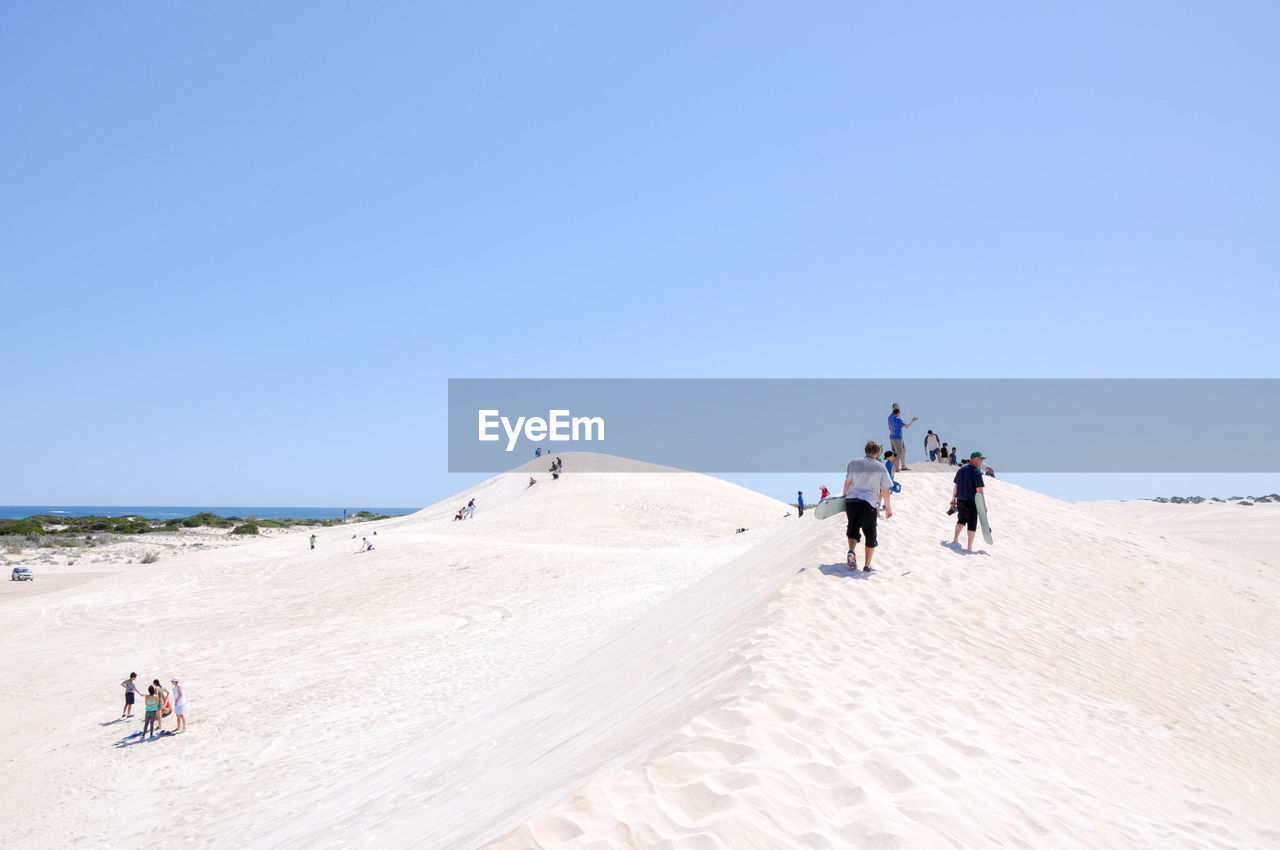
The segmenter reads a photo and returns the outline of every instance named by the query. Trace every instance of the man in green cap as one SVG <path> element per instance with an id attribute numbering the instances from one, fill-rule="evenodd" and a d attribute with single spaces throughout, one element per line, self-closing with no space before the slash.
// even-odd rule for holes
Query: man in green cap
<path id="1" fill-rule="evenodd" d="M 981 469 L 982 462 L 986 459 L 980 451 L 974 451 L 970 456 L 969 462 L 960 468 L 954 477 L 953 496 L 950 504 L 958 509 L 957 520 L 953 537 L 953 545 L 957 545 L 961 529 L 967 527 L 967 550 L 972 551 L 974 538 L 978 523 L 978 517 L 975 494 L 984 493 L 984 481 Z"/>

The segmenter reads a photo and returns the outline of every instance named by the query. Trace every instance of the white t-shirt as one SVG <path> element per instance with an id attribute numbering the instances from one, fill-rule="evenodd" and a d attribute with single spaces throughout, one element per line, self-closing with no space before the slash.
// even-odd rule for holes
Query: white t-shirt
<path id="1" fill-rule="evenodd" d="M 880 507 L 879 498 L 880 492 L 891 488 L 892 482 L 884 463 L 878 460 L 864 456 L 851 461 L 848 466 L 846 480 L 850 482 L 845 499 L 862 499 L 878 509 Z"/>

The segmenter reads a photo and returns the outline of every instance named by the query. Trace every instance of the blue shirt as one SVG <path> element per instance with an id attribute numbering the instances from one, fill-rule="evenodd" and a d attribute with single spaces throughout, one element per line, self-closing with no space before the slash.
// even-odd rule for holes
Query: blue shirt
<path id="1" fill-rule="evenodd" d="M 896 414 L 891 414 L 888 419 L 888 423 L 890 431 L 890 439 L 903 439 L 903 432 L 904 422 L 902 418 Z"/>
<path id="2" fill-rule="evenodd" d="M 957 486 L 956 493 L 957 500 L 970 501 L 975 501 L 977 488 L 985 486 L 981 470 L 971 464 L 965 464 L 955 475 L 954 482 Z"/>

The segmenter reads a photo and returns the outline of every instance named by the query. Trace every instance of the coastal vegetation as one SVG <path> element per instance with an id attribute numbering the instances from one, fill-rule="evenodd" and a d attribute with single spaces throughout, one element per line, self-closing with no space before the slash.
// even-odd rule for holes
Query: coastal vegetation
<path id="1" fill-rule="evenodd" d="M 1201 496 L 1183 497 L 1179 496 L 1171 497 L 1158 497 L 1151 500 L 1160 503 L 1183 504 L 1199 504 L 1208 501 L 1219 503 L 1237 503 L 1244 506 L 1261 503 L 1280 503 L 1280 494 L 1271 494 L 1255 497 L 1248 497 L 1234 496 L 1228 499 L 1213 497 L 1207 499 Z"/>
<path id="2" fill-rule="evenodd" d="M 208 512 L 197 513 L 191 516 L 166 520 L 154 520 L 139 516 L 126 516 L 122 517 L 37 515 L 20 519 L 0 519 L 0 536 L 43 537 L 47 535 L 57 535 L 58 539 L 73 538 L 86 538 L 91 540 L 94 534 L 134 535 L 156 532 L 170 532 L 201 528 L 229 529 L 236 534 L 258 534 L 260 528 L 288 528 L 296 526 L 331 527 L 350 523 L 386 519 L 389 515 L 360 511 L 345 518 L 319 519 L 285 518 L 281 519 L 261 519 L 253 517 L 224 517 Z M 54 542 L 48 545 L 80 545 Z"/>

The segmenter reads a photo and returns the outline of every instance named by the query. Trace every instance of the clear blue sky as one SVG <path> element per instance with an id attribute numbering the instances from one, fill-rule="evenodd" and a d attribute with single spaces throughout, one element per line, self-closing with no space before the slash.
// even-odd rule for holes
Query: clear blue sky
<path id="1" fill-rule="evenodd" d="M 448 377 L 1276 377 L 1280 209 L 1278 4 L 861 4 L 343 3 L 143 3 L 9 4 L 0 31 L 0 284 L 4 307 L 3 504 L 427 504 L 474 480 L 446 475 L 445 406 Z M 848 447 L 832 449 L 838 471 Z"/>

